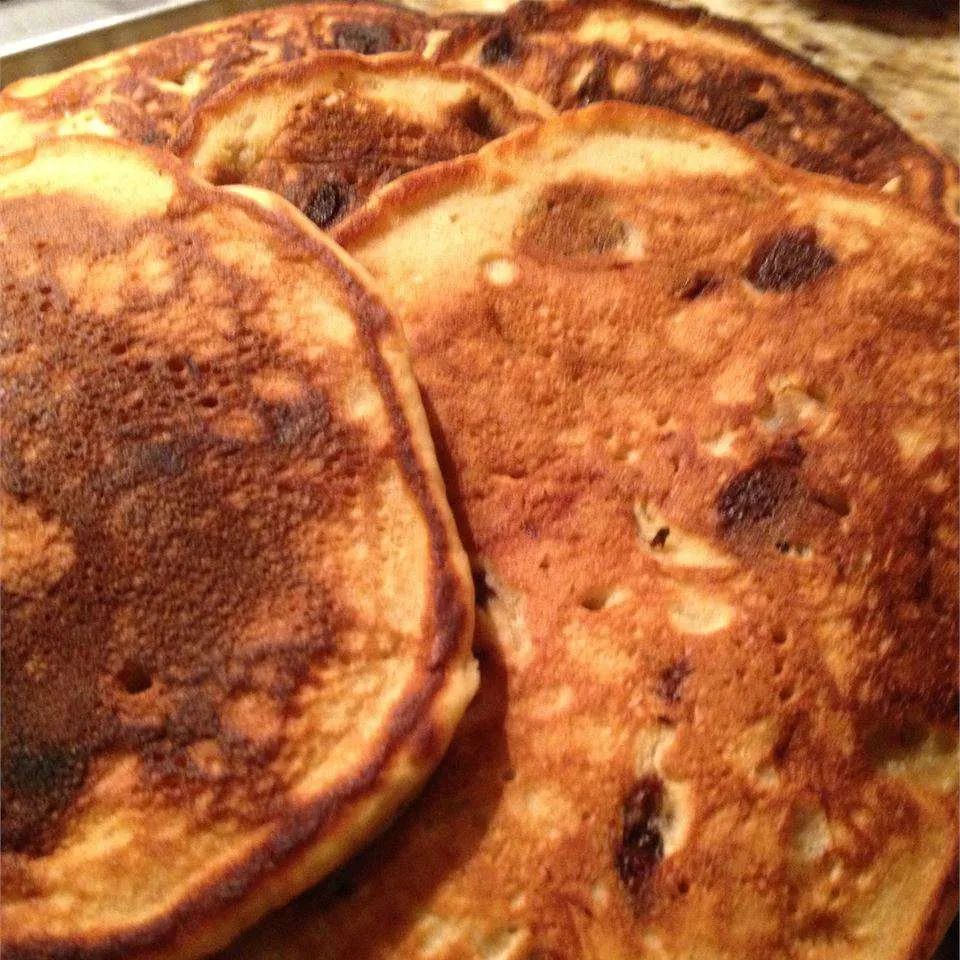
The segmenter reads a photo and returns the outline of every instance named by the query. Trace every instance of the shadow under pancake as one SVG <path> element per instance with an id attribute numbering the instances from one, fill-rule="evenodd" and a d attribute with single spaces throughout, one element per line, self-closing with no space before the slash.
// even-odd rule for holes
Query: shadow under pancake
<path id="1" fill-rule="evenodd" d="M 931 960 L 955 960 L 960 954 L 960 923 L 956 918 L 948 930 L 939 948 Z"/>
<path id="2" fill-rule="evenodd" d="M 400 814 L 384 835 L 337 873 L 269 917 L 220 955 L 221 960 L 246 958 L 296 960 L 374 960 L 392 955 L 395 946 L 423 916 L 423 906 L 436 902 L 435 889 L 470 856 L 483 839 L 498 806 L 505 785 L 514 775 L 506 737 L 505 723 L 508 701 L 506 666 L 483 611 L 478 612 L 474 651 L 480 665 L 481 684 L 438 770 L 418 798 Z M 396 888 L 407 890 L 401 906 L 397 897 L 390 897 L 389 914 L 370 919 L 380 905 L 365 898 L 365 877 L 376 874 L 375 888 L 383 889 L 385 875 Z M 332 952 L 324 932 L 327 928 L 336 930 L 337 953 Z"/>
<path id="3" fill-rule="evenodd" d="M 449 503 L 455 519 L 459 535 L 468 556 L 475 557 L 478 553 L 476 538 L 471 526 L 469 517 L 463 507 L 464 497 L 453 455 L 442 424 L 428 393 L 421 391 L 421 399 L 426 413 L 431 436 L 433 440 L 437 459 L 443 478 Z"/>

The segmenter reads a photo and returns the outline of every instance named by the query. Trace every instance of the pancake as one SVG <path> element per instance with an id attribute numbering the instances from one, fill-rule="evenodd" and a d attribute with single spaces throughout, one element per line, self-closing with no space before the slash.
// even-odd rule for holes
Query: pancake
<path id="1" fill-rule="evenodd" d="M 477 154 L 411 174 L 381 190 L 334 234 L 369 270 L 405 327 L 455 513 L 479 583 L 481 687 L 434 779 L 400 822 L 352 867 L 239 940 L 231 960 L 494 958 L 498 960 L 744 960 L 926 960 L 957 901 L 957 237 L 938 221 L 867 190 L 792 170 L 705 126 L 655 109 L 603 103 L 491 143 Z"/>
<path id="2" fill-rule="evenodd" d="M 518 96 L 478 69 L 455 65 L 439 67 L 412 55 L 387 54 L 370 58 L 350 53 L 327 53 L 306 60 L 275 66 L 229 86 L 195 110 L 169 147 L 189 162 L 211 183 L 249 183 L 283 195 L 322 228 L 329 228 L 365 199 L 377 187 L 422 166 L 474 152 L 490 140 L 555 113 L 550 107 L 523 90 Z"/>
<path id="3" fill-rule="evenodd" d="M 219 947 L 243 927 L 328 873 L 382 826 L 436 764 L 475 686 L 470 572 L 451 519 L 402 335 L 355 264 L 279 198 L 249 190 L 241 194 L 205 186 L 173 157 L 99 138 L 68 138 L 4 160 L 0 174 L 4 408 L 0 495 L 3 507 L 2 756 L 3 780 L 2 941 L 5 958 L 193 957 Z"/>
<path id="4" fill-rule="evenodd" d="M 739 136 L 757 148 L 793 166 L 896 193 L 919 206 L 956 215 L 957 165 L 937 148 L 919 143 L 855 89 L 770 41 L 746 24 L 709 15 L 699 8 L 669 8 L 644 0 L 577 0 L 549 3 L 524 0 L 498 15 L 441 18 L 447 35 L 437 56 L 480 65 L 538 93 L 561 110 L 608 98 L 674 110 Z"/>
<path id="5" fill-rule="evenodd" d="M 424 14 L 384 4 L 344 2 L 288 6 L 243 14 L 168 35 L 89 60 L 56 74 L 27 78 L 8 85 L 0 94 L 0 153 L 24 150 L 39 138 L 80 133 L 116 136 L 150 145 L 165 145 L 193 107 L 233 80 L 251 75 L 270 64 L 295 60 L 325 49 L 349 50 L 366 54 L 422 49 L 432 22 Z"/>
<path id="6" fill-rule="evenodd" d="M 697 8 L 675 9 L 642 0 L 571 0 L 551 3 L 523 0 L 500 15 L 442 14 L 451 4 L 426 0 L 418 5 L 438 11 L 438 16 L 368 1 L 353 3 L 317 3 L 242 14 L 90 60 L 57 74 L 21 80 L 0 91 L 0 153 L 24 149 L 41 136 L 88 132 L 165 145 L 192 108 L 233 80 L 250 76 L 272 63 L 293 61 L 325 49 L 346 49 L 362 54 L 407 51 L 444 62 L 459 61 L 488 69 L 564 109 L 609 97 L 673 109 L 739 135 L 758 148 L 792 165 L 896 193 L 919 206 L 956 215 L 957 165 L 936 148 L 917 142 L 858 91 L 773 43 L 744 24 L 707 15 Z"/>

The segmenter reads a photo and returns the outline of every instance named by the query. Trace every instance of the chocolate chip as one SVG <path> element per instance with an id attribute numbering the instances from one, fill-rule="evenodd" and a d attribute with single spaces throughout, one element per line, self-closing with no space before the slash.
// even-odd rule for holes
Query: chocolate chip
<path id="1" fill-rule="evenodd" d="M 391 51 L 398 48 L 394 38 L 389 28 L 382 24 L 347 21 L 334 24 L 332 33 L 334 45 L 337 49 L 348 50 L 358 53 L 368 55 Z"/>
<path id="2" fill-rule="evenodd" d="M 676 293 L 679 298 L 685 300 L 694 300 L 718 288 L 721 283 L 720 279 L 710 274 L 702 272 L 697 272 L 682 285 Z"/>
<path id="3" fill-rule="evenodd" d="M 799 485 L 797 468 L 802 457 L 798 446 L 788 448 L 762 458 L 749 468 L 734 475 L 722 489 L 717 499 L 716 506 L 720 528 L 725 532 L 760 523 L 774 516 L 797 492 Z"/>
<path id="4" fill-rule="evenodd" d="M 769 108 L 766 103 L 752 98 L 745 97 L 738 91 L 725 92 L 715 97 L 710 109 L 709 121 L 711 125 L 726 132 L 739 133 L 760 120 L 768 113 Z"/>
<path id="5" fill-rule="evenodd" d="M 658 825 L 663 801 L 663 784 L 659 777 L 651 774 L 641 777 L 623 802 L 621 838 L 616 854 L 616 867 L 623 884 L 632 896 L 639 899 L 645 893 L 645 889 L 657 865 L 663 859 L 663 839 Z"/>
<path id="6" fill-rule="evenodd" d="M 480 63 L 485 66 L 500 64 L 508 61 L 516 55 L 516 41 L 508 30 L 504 29 L 486 39 L 480 51 Z"/>
<path id="7" fill-rule="evenodd" d="M 307 203 L 304 211 L 311 221 L 321 228 L 327 228 L 338 220 L 346 210 L 348 199 L 347 191 L 341 184 L 331 180 L 321 184 L 310 198 Z"/>
<path id="8" fill-rule="evenodd" d="M 660 527 L 656 532 L 649 544 L 652 549 L 661 549 L 664 547 L 670 532 L 669 527 Z"/>
<path id="9" fill-rule="evenodd" d="M 661 672 L 658 679 L 657 692 L 666 701 L 674 703 L 679 702 L 681 690 L 684 680 L 693 671 L 686 659 L 681 658 L 665 667 Z"/>
<path id="10" fill-rule="evenodd" d="M 796 289 L 820 276 L 836 264 L 833 254 L 817 242 L 815 231 L 811 226 L 799 229 L 789 230 L 768 238 L 759 245 L 745 271 L 746 279 L 759 290 L 787 291 Z"/>

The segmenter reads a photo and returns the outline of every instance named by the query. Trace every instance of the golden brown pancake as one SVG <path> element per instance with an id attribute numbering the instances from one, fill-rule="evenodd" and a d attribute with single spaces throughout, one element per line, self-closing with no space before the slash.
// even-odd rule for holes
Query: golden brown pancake
<path id="1" fill-rule="evenodd" d="M 754 146 L 792 166 L 893 192 L 932 212 L 946 208 L 955 215 L 957 165 L 937 148 L 919 143 L 858 91 L 767 39 L 746 24 L 713 16 L 696 7 L 672 9 L 646 0 L 573 0 L 545 3 L 523 0 L 497 16 L 453 15 L 440 19 L 448 35 L 438 51 L 437 57 L 478 64 L 536 92 L 561 110 L 609 98 L 674 110 L 741 137 Z"/>
<path id="2" fill-rule="evenodd" d="M 438 16 L 366 0 L 356 3 L 316 3 L 245 14 L 161 38 L 82 63 L 61 73 L 18 81 L 0 92 L 0 153 L 24 149 L 40 137 L 88 131 L 162 145 L 170 139 L 191 108 L 233 80 L 251 76 L 270 63 L 294 61 L 324 49 L 344 49 L 363 54 L 408 51 L 435 59 L 479 65 L 527 88 L 562 109 L 610 98 L 673 109 L 737 134 L 760 149 L 792 165 L 897 193 L 925 209 L 955 211 L 958 166 L 937 149 L 917 142 L 859 92 L 761 36 L 746 25 L 708 15 L 696 8 L 673 9 L 643 0 L 570 0 L 545 3 L 523 0 L 500 15 L 455 14 Z"/>
<path id="3" fill-rule="evenodd" d="M 439 67 L 413 55 L 362 56 L 349 53 L 327 53 L 305 60 L 273 67 L 230 85 L 193 112 L 169 147 L 192 164 L 205 179 L 217 184 L 244 183 L 266 188 L 284 196 L 322 228 L 331 227 L 378 187 L 413 169 L 473 152 L 491 140 L 555 113 L 550 106 L 522 90 L 515 94 L 482 71 L 455 64 Z"/>
<path id="4" fill-rule="evenodd" d="M 473 620 L 470 572 L 453 526 L 402 335 L 355 264 L 290 207 L 270 194 L 207 187 L 173 157 L 99 138 L 68 138 L 0 164 L 0 244 L 4 403 L 0 496 L 3 510 L 2 753 L 3 782 L 2 941 L 5 958 L 195 957 L 223 945 L 238 931 L 329 872 L 383 825 L 435 765 L 477 683 L 469 646 Z"/>
<path id="5" fill-rule="evenodd" d="M 166 145 L 190 109 L 232 81 L 250 75 L 273 63 L 293 61 L 321 50 L 336 49 L 366 54 L 422 50 L 432 21 L 421 13 L 375 2 L 337 2 L 279 7 L 226 18 L 91 59 L 56 74 L 24 79 L 7 86 L 0 94 L 0 154 L 25 149 L 39 138 L 74 133 L 93 133 L 124 138 L 151 145 Z"/>
<path id="6" fill-rule="evenodd" d="M 484 147 L 478 154 L 411 174 L 376 194 L 334 234 L 369 269 L 405 326 L 456 515 L 479 582 L 482 686 L 434 780 L 389 834 L 336 879 L 273 917 L 225 955 L 232 960 L 495 958 L 499 960 L 720 960 L 926 960 L 957 901 L 957 237 L 940 222 L 867 190 L 793 170 L 704 125 L 653 109 L 606 103 L 568 114 Z"/>

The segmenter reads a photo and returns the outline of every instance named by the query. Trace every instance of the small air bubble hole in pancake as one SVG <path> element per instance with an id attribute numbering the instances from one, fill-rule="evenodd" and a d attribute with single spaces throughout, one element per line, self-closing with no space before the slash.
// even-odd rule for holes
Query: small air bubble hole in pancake
<path id="1" fill-rule="evenodd" d="M 135 659 L 128 659 L 124 663 L 117 675 L 117 680 L 126 693 L 135 695 L 148 691 L 152 685 L 153 681 L 149 671 L 143 663 Z"/>
<path id="2" fill-rule="evenodd" d="M 580 599 L 580 606 L 592 612 L 599 610 L 605 610 L 609 607 L 613 607 L 622 602 L 628 594 L 623 588 L 594 587 L 586 592 Z"/>

